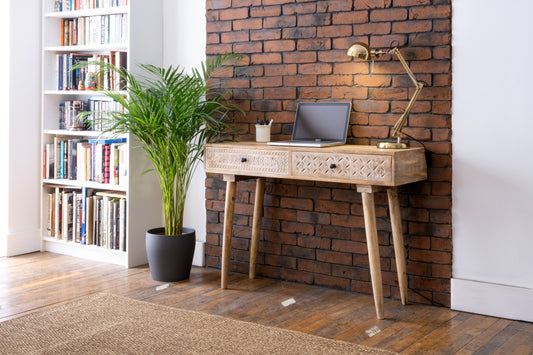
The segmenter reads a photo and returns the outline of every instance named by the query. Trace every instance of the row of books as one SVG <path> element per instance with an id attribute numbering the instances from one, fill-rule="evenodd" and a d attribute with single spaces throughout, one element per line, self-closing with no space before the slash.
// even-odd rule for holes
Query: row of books
<path id="1" fill-rule="evenodd" d="M 43 153 L 43 179 L 65 179 L 83 182 L 87 181 L 118 186 L 125 186 L 128 173 L 128 151 L 126 145 L 126 138 L 106 139 L 72 139 L 56 136 L 53 143 L 47 143 L 44 148 Z"/>
<path id="2" fill-rule="evenodd" d="M 60 25 L 61 37 L 60 42 L 62 46 L 93 45 L 112 44 L 123 44 L 127 43 L 128 35 L 128 18 L 126 14 L 91 16 L 69 19 L 62 19 Z"/>
<path id="3" fill-rule="evenodd" d="M 126 251 L 126 193 L 107 191 L 99 191 L 87 188 L 77 189 L 62 187 L 53 187 L 47 195 L 48 201 L 47 226 L 47 235 L 66 242 L 72 242 L 84 245 L 94 245 L 110 249 Z"/>
<path id="4" fill-rule="evenodd" d="M 128 0 L 55 0 L 54 5 L 54 11 L 56 12 L 67 11 L 84 10 L 102 8 L 115 7 L 120 6 L 124 6 L 128 5 Z"/>
<path id="5" fill-rule="evenodd" d="M 79 131 L 87 130 L 92 131 L 104 131 L 111 127 L 113 121 L 109 119 L 112 112 L 124 112 L 124 108 L 121 104 L 106 96 L 95 96 L 85 100 L 67 100 L 59 104 L 59 110 L 58 125 L 60 130 Z"/>
<path id="6" fill-rule="evenodd" d="M 57 90 L 125 90 L 127 84 L 119 77 L 118 73 L 108 70 L 102 71 L 101 66 L 111 64 L 119 68 L 127 68 L 127 52 L 112 51 L 105 55 L 101 54 L 78 53 L 56 54 L 56 84 Z"/>

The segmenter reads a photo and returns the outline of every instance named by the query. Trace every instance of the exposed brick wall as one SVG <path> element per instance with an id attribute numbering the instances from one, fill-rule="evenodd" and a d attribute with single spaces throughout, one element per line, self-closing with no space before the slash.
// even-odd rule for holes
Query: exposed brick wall
<path id="1" fill-rule="evenodd" d="M 351 144 L 372 144 L 389 136 L 390 130 L 414 92 L 414 87 L 399 62 L 387 55 L 376 60 L 373 74 L 369 63 L 355 62 L 345 54 L 349 45 L 357 41 L 368 43 L 372 48 L 386 49 L 393 43 L 398 46 L 418 79 L 426 84 L 403 131 L 423 143 L 428 151 L 429 180 L 399 188 L 405 238 L 410 299 L 415 302 L 449 305 L 452 254 L 451 227 L 451 8 L 450 0 L 341 0 L 319 1 L 293 0 L 207 0 L 207 55 L 230 53 L 240 54 L 242 58 L 222 76 L 222 85 L 233 91 L 233 99 L 247 114 L 235 116 L 235 126 L 241 130 L 237 140 L 254 140 L 254 118 L 274 120 L 272 131 L 276 139 L 289 138 L 297 101 L 351 100 L 353 107 L 348 138 Z M 266 185 L 265 204 L 257 272 L 259 276 L 371 293 L 361 197 L 353 185 L 269 179 Z M 255 185 L 253 181 L 238 182 L 230 271 L 247 273 Z M 209 267 L 220 267 L 224 206 L 225 184 L 217 175 L 207 179 L 207 232 L 206 260 Z M 376 202 L 381 260 L 385 296 L 399 298 L 386 193 L 377 193 Z"/>

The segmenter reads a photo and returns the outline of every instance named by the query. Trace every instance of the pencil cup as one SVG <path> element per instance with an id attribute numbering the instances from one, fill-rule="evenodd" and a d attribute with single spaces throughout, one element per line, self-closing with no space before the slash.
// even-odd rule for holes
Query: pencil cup
<path id="1" fill-rule="evenodd" d="M 261 125 L 257 124 L 255 125 L 256 129 L 256 142 L 268 142 L 270 141 L 271 131 L 271 126 L 267 124 L 265 125 Z"/>

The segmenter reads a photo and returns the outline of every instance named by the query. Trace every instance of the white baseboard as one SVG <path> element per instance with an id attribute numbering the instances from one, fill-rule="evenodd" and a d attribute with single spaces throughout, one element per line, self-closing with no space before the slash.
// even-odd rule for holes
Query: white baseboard
<path id="1" fill-rule="evenodd" d="M 40 232 L 39 228 L 34 230 L 28 230 L 12 233 L 8 233 L 5 246 L 5 251 L 3 251 L 7 257 L 30 253 L 33 252 L 40 251 L 41 247 Z"/>
<path id="2" fill-rule="evenodd" d="M 451 278 L 451 308 L 456 310 L 510 319 L 533 322 L 533 289 L 482 282 L 462 279 Z"/>
<path id="3" fill-rule="evenodd" d="M 202 268 L 205 264 L 205 255 L 204 250 L 205 242 L 201 241 L 196 241 L 195 251 L 193 261 L 193 265 L 196 266 L 202 266 Z"/>

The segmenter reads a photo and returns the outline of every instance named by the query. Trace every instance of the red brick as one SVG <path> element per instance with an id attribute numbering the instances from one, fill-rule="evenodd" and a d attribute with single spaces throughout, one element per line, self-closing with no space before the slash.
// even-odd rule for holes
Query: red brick
<path id="1" fill-rule="evenodd" d="M 298 239 L 297 245 L 301 247 L 307 248 L 318 249 L 322 249 L 329 250 L 331 247 L 331 238 L 327 237 L 321 238 L 323 237 L 312 236 L 306 235 L 304 236 L 299 236 Z"/>
<path id="2" fill-rule="evenodd" d="M 390 86 L 391 82 L 391 76 L 385 75 L 356 75 L 354 78 L 354 85 L 358 86 L 371 87 L 386 87 Z"/>
<path id="3" fill-rule="evenodd" d="M 231 31 L 232 27 L 232 25 L 231 21 L 227 21 L 221 22 L 223 21 L 220 21 L 216 22 L 207 22 L 206 27 L 206 31 L 207 33 L 220 32 L 226 32 Z"/>
<path id="4" fill-rule="evenodd" d="M 250 31 L 250 39 L 253 41 L 269 40 L 273 40 L 280 39 L 281 37 L 281 30 L 279 29 L 268 29 L 266 30 L 254 30 Z"/>
<path id="5" fill-rule="evenodd" d="M 372 48 L 381 49 L 386 49 L 390 47 L 391 43 L 398 47 L 402 47 L 406 45 L 408 40 L 407 35 L 400 34 L 384 35 L 376 35 L 372 34 L 370 38 L 369 46 Z"/>
<path id="6" fill-rule="evenodd" d="M 352 83 L 352 76 L 350 75 L 326 75 L 324 76 L 319 76 L 318 85 L 321 86 L 344 86 L 351 85 Z"/>
<path id="7" fill-rule="evenodd" d="M 248 13 L 248 8 L 238 8 L 234 9 L 226 9 L 220 10 L 220 20 L 224 21 L 225 20 L 230 20 L 243 19 L 248 18 L 249 14 Z"/>
<path id="8" fill-rule="evenodd" d="M 264 54 L 253 54 L 251 57 L 251 63 L 255 65 L 266 64 L 276 64 L 281 63 L 281 54 L 277 53 L 268 53 Z"/>
<path id="9" fill-rule="evenodd" d="M 316 4 L 315 2 L 311 2 L 309 3 L 305 3 L 291 4 L 283 5 L 283 14 L 286 15 L 290 15 L 306 13 L 315 13 L 316 11 Z"/>
<path id="10" fill-rule="evenodd" d="M 373 10 L 370 14 L 370 21 L 374 22 L 387 21 L 400 21 L 408 19 L 408 14 L 407 9 L 399 8 L 391 8 L 389 9 L 381 9 Z"/>
<path id="11" fill-rule="evenodd" d="M 237 54 L 250 53 L 261 53 L 262 51 L 262 44 L 259 42 L 246 42 L 242 43 L 235 43 L 233 46 L 233 53 Z"/>
<path id="12" fill-rule="evenodd" d="M 321 26 L 327 26 L 331 25 L 331 14 L 327 13 L 316 13 L 318 14 L 300 15 L 297 18 L 297 25 L 298 27 Z"/>
<path id="13" fill-rule="evenodd" d="M 298 91 L 298 97 L 301 99 L 310 99 L 314 100 L 319 99 L 327 99 L 331 97 L 331 88 L 317 88 L 319 87 L 314 88 L 304 87 L 305 88 L 300 88 Z"/>
<path id="14" fill-rule="evenodd" d="M 414 34 L 410 36 L 410 45 L 415 46 L 431 46 L 450 45 L 451 41 L 451 33 L 439 33 L 435 32 L 433 33 L 420 33 Z"/>
<path id="15" fill-rule="evenodd" d="M 292 51 L 296 48 L 296 44 L 294 40 L 277 40 L 273 41 L 264 41 L 264 52 L 277 52 Z"/>
<path id="16" fill-rule="evenodd" d="M 355 9 L 367 9 L 382 8 L 386 8 L 391 7 L 392 3 L 392 0 L 358 0 L 354 2 Z"/>
<path id="17" fill-rule="evenodd" d="M 317 85 L 317 76 L 315 75 L 296 75 L 294 76 L 285 76 L 283 80 L 284 86 L 311 86 L 313 87 Z"/>
<path id="18" fill-rule="evenodd" d="M 391 27 L 390 23 L 386 22 L 382 22 L 380 23 L 359 24 L 353 25 L 353 34 L 358 36 L 363 35 L 382 35 L 391 33 Z"/>
<path id="19" fill-rule="evenodd" d="M 345 24 L 368 23 L 368 11 L 349 11 L 351 12 L 346 12 L 334 13 L 332 18 L 332 22 L 334 25 Z"/>
<path id="20" fill-rule="evenodd" d="M 305 52 L 294 52 L 284 53 L 283 56 L 283 62 L 286 63 L 312 63 L 316 62 L 317 58 L 316 52 L 312 51 L 307 51 Z"/>
<path id="21" fill-rule="evenodd" d="M 233 30 L 237 31 L 241 30 L 262 29 L 262 20 L 257 18 L 251 18 L 249 19 L 237 20 L 233 21 Z"/>
<path id="22" fill-rule="evenodd" d="M 293 0 L 263 0 L 263 5 L 267 5 L 265 6 L 272 5 L 280 5 L 285 4 L 292 3 L 295 1 Z"/>
<path id="23" fill-rule="evenodd" d="M 301 74 L 331 74 L 332 70 L 332 65 L 328 63 L 314 63 L 312 64 L 300 64 L 298 68 L 298 73 Z"/>
<path id="24" fill-rule="evenodd" d="M 285 39 L 296 39 L 311 38 L 315 38 L 317 32 L 316 27 L 306 27 L 302 28 L 298 27 L 299 28 L 283 28 L 282 37 Z"/>
<path id="25" fill-rule="evenodd" d="M 307 260 L 303 259 L 298 262 L 298 269 L 300 270 L 309 272 L 322 274 L 329 275 L 331 274 L 331 264 L 329 263 L 325 263 L 311 260 Z"/>
<path id="26" fill-rule="evenodd" d="M 301 261 L 297 263 L 297 260 L 300 260 L 295 257 L 291 257 L 278 255 L 265 255 L 265 259 L 264 263 L 267 265 L 273 266 L 277 266 L 290 269 L 295 269 L 297 268 L 297 264 L 299 265 Z"/>
<path id="27" fill-rule="evenodd" d="M 318 27 L 317 32 L 317 37 L 331 37 L 329 38 L 340 37 L 351 36 L 352 34 L 352 26 L 348 25 L 336 25 L 332 26 L 326 26 Z M 353 34 L 360 35 L 356 33 L 355 33 Z M 356 26 L 358 25 L 353 25 Z"/>
<path id="28" fill-rule="evenodd" d="M 316 259 L 319 261 L 337 264 L 346 265 L 352 265 L 352 258 L 351 253 L 346 253 L 334 251 L 316 250 Z"/>
<path id="29" fill-rule="evenodd" d="M 295 99 L 296 97 L 296 90 L 293 88 L 278 88 L 274 89 L 268 88 L 264 90 L 264 98 L 267 99 Z"/>
<path id="30" fill-rule="evenodd" d="M 368 96 L 368 89 L 359 87 L 347 86 L 349 87 L 332 87 L 331 97 L 335 99 L 366 99 Z"/>
<path id="31" fill-rule="evenodd" d="M 268 17 L 264 18 L 263 24 L 263 28 L 278 28 L 295 27 L 296 25 L 296 16 L 283 16 L 281 17 Z"/>
<path id="32" fill-rule="evenodd" d="M 364 221 L 363 217 L 359 216 L 344 215 L 336 214 L 332 214 L 331 217 L 331 223 L 333 226 L 352 227 L 364 225 Z"/>
<path id="33" fill-rule="evenodd" d="M 216 9 L 222 9 L 229 8 L 231 5 L 231 0 L 207 0 L 206 4 L 206 8 L 207 10 Z"/>
<path id="34" fill-rule="evenodd" d="M 326 213 L 313 212 L 303 211 L 298 211 L 297 214 L 297 221 L 300 222 L 304 223 L 321 224 L 329 224 L 330 222 L 330 215 Z"/>
<path id="35" fill-rule="evenodd" d="M 363 100 L 365 101 L 354 100 L 353 105 L 353 110 L 357 112 L 381 113 L 384 113 L 389 111 L 389 103 L 384 101 L 379 101 L 375 100 L 369 101 Z"/>
<path id="36" fill-rule="evenodd" d="M 410 14 L 409 15 L 410 19 L 426 19 L 447 18 L 451 18 L 451 5 L 441 5 L 439 6 L 432 6 L 414 7 L 409 10 Z"/>
<path id="37" fill-rule="evenodd" d="M 428 20 L 419 21 L 415 21 L 411 20 L 412 21 L 407 21 L 397 22 L 393 23 L 392 28 L 392 33 L 408 33 L 427 32 L 432 29 L 432 21 Z"/>
<path id="38" fill-rule="evenodd" d="M 279 65 L 265 65 L 264 68 L 265 72 L 265 76 L 273 76 L 280 75 L 289 76 L 293 76 L 297 74 L 297 65 L 295 64 L 283 64 Z"/>
<path id="39" fill-rule="evenodd" d="M 297 50 L 299 51 L 320 50 L 327 50 L 331 49 L 331 40 L 327 38 L 321 38 L 317 39 L 304 39 L 298 40 Z"/>
<path id="40" fill-rule="evenodd" d="M 315 250 L 311 248 L 305 248 L 297 246 L 287 245 L 283 245 L 282 248 L 282 255 L 287 256 L 292 256 L 304 259 L 311 259 L 311 260 L 315 259 Z"/>
<path id="41" fill-rule="evenodd" d="M 232 0 L 232 6 L 235 7 L 252 6 L 256 6 L 261 5 L 262 0 Z"/>
<path id="42" fill-rule="evenodd" d="M 254 7 L 250 8 L 250 16 L 253 17 L 273 17 L 281 15 L 281 7 L 279 6 L 263 6 L 261 7 Z"/>
<path id="43" fill-rule="evenodd" d="M 427 5 L 431 5 L 432 1 L 433 0 L 394 0 L 394 6 L 397 7 L 405 7 L 414 6 Z"/>
<path id="44" fill-rule="evenodd" d="M 282 77 L 280 76 L 275 76 L 273 77 L 266 77 L 254 78 L 254 79 L 251 84 L 253 85 L 251 86 L 255 88 L 272 87 L 278 87 L 282 86 Z"/>
<path id="45" fill-rule="evenodd" d="M 366 243 L 344 240 L 333 240 L 332 243 L 331 250 L 335 251 L 339 251 L 352 253 L 363 254 L 367 254 L 367 248 Z"/>
<path id="46" fill-rule="evenodd" d="M 369 72 L 369 65 L 368 63 L 360 62 L 351 62 L 347 63 L 338 63 L 334 64 L 333 73 L 336 74 L 368 74 Z"/>
<path id="47" fill-rule="evenodd" d="M 447 20 L 433 20 L 433 31 L 438 32 L 451 32 L 451 20 L 449 19 L 445 19 Z"/>

